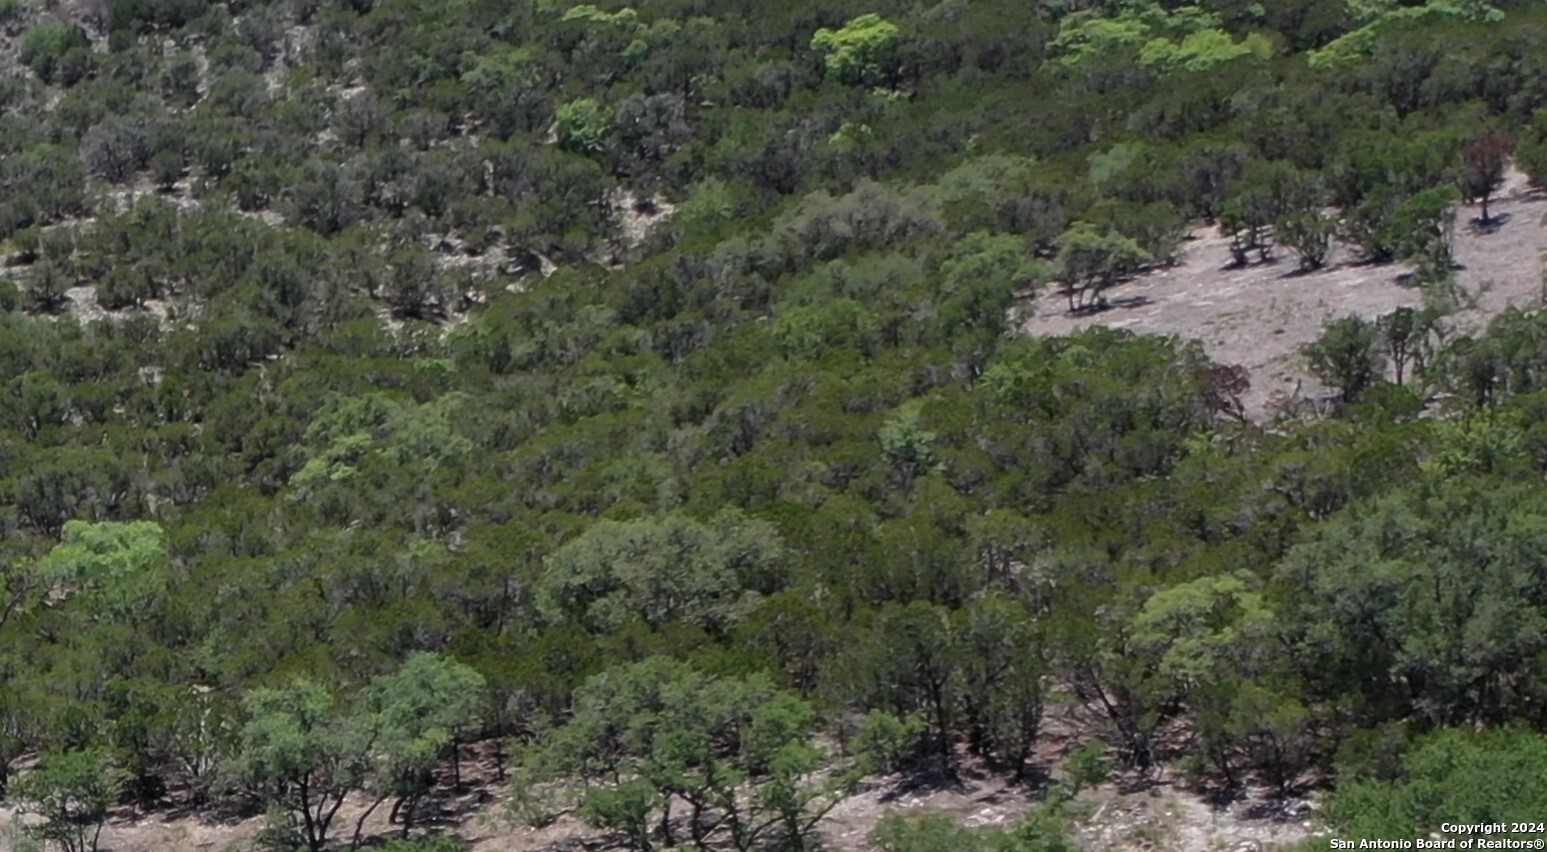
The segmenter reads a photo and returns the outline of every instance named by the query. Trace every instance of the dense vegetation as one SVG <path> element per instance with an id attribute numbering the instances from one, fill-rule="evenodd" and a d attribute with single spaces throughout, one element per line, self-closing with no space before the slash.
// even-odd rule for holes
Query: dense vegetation
<path id="1" fill-rule="evenodd" d="M 1475 338 L 1455 333 L 1450 235 L 1458 215 L 1483 220 L 1509 160 L 1547 179 L 1547 8 L 1531 2 L 1340 0 L 789 2 L 662 0 L 633 7 L 451 0 L 111 0 L 49 6 L 0 0 L 16 72 L 0 80 L 0 569 L 0 791 L 38 816 L 34 834 L 69 851 L 90 849 L 109 806 L 186 801 L 270 811 L 265 844 L 316 849 L 361 839 L 337 814 L 346 795 L 383 806 L 408 834 L 425 799 L 459 783 L 467 743 L 490 743 L 523 819 L 575 812 L 631 848 L 809 848 L 826 812 L 869 772 L 951 773 L 967 761 L 1028 781 L 1054 769 L 1035 758 L 1046 713 L 1080 717 L 1122 774 L 1180 765 L 1209 792 L 1334 786 L 1328 816 L 1368 834 L 1431 831 L 1442 820 L 1540 819 L 1547 709 L 1547 313 L 1508 312 Z M 1105 331 L 1038 340 L 1013 334 L 1032 293 L 1057 287 L 1071 311 L 1098 311 L 1124 279 L 1175 257 L 1188 227 L 1216 224 L 1244 267 L 1282 255 L 1313 271 L 1340 240 L 1372 262 L 1410 261 L 1427 308 L 1332 324 L 1306 361 L 1340 395 L 1335 416 L 1260 425 L 1241 416 L 1242 370 L 1209 362 L 1198 343 Z M 885 850 L 1062 850 L 1060 794 L 1022 829 L 972 838 L 944 822 L 886 822 L 874 841 Z"/>

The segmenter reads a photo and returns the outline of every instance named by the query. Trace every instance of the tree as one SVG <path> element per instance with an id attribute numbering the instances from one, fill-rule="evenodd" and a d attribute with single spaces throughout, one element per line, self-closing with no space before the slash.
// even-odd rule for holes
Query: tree
<path id="1" fill-rule="evenodd" d="M 1454 265 L 1452 246 L 1455 206 L 1459 198 L 1458 190 L 1453 186 L 1441 186 L 1414 195 L 1396 208 L 1391 220 L 1392 241 L 1403 259 L 1417 262 L 1421 277 L 1430 282 L 1446 280 L 1451 276 Z"/>
<path id="2" fill-rule="evenodd" d="M 1329 523 L 1311 529 L 1280 563 L 1275 578 L 1282 592 L 1284 625 L 1295 638 L 1293 654 L 1313 696 L 1330 694 L 1368 724 L 1417 716 L 1436 726 L 1503 723 L 1514 718 L 1534 717 L 1541 690 L 1525 676 L 1547 647 L 1542 588 L 1532 579 L 1535 555 L 1547 534 L 1532 518 L 1543 500 L 1527 488 L 1459 475 L 1446 478 L 1442 489 L 1404 490 L 1343 510 Z M 1475 476 L 1477 466 L 1456 471 Z M 1443 466 L 1430 475 L 1446 476 Z"/>
<path id="3" fill-rule="evenodd" d="M 1316 377 L 1338 391 L 1343 402 L 1348 403 L 1356 402 L 1372 384 L 1380 378 L 1383 365 L 1376 325 L 1355 316 L 1347 316 L 1329 323 L 1317 340 L 1301 349 Z"/>
<path id="4" fill-rule="evenodd" d="M 1325 264 L 1332 248 L 1332 239 L 1336 231 L 1336 223 L 1318 211 L 1304 211 L 1290 214 L 1279 220 L 1275 228 L 1275 240 L 1294 251 L 1298 259 L 1298 269 L 1303 272 L 1310 272 L 1322 268 Z"/>
<path id="5" fill-rule="evenodd" d="M 1102 233 L 1086 223 L 1078 223 L 1063 234 L 1056 263 L 1060 279 L 1071 313 L 1091 306 L 1102 307 L 1106 305 L 1105 292 L 1149 262 L 1150 258 L 1134 240 L 1117 233 Z"/>
<path id="6" fill-rule="evenodd" d="M 166 535 L 160 525 L 148 521 L 94 523 L 72 520 L 64 524 L 61 540 L 38 565 L 39 574 L 53 598 L 78 597 L 91 620 L 130 622 L 145 612 L 165 590 L 169 582 L 169 570 Z"/>
<path id="7" fill-rule="evenodd" d="M 1397 778 L 1340 778 L 1339 788 L 1327 799 L 1326 812 L 1331 823 L 1352 836 L 1422 836 L 1435 830 L 1431 815 L 1442 813 L 1459 826 L 1474 822 L 1511 824 L 1536 819 L 1525 815 L 1547 803 L 1547 791 L 1540 768 L 1547 762 L 1547 742 L 1542 735 L 1520 726 L 1488 730 L 1442 729 L 1422 738 L 1403 756 Z M 1529 842 L 1539 834 L 1506 830 L 1492 834 L 1492 840 Z"/>
<path id="8" fill-rule="evenodd" d="M 657 629 L 671 623 L 691 624 L 718 633 L 733 627 L 755 608 L 762 595 L 777 591 L 784 581 L 784 546 L 772 525 L 726 509 L 705 524 L 679 515 L 625 522 L 600 521 L 544 559 L 544 573 L 536 588 L 538 608 L 553 622 L 571 619 L 596 632 L 615 632 L 638 620 Z"/>
<path id="9" fill-rule="evenodd" d="M 17 803 L 18 814 L 38 816 L 40 822 L 26 824 L 24 831 L 32 837 L 59 845 L 64 852 L 96 852 L 101 831 L 109 807 L 117 799 L 119 774 L 102 752 L 88 750 L 46 754 L 41 757 L 37 768 L 17 780 L 12 788 L 10 798 Z"/>
<path id="10" fill-rule="evenodd" d="M 941 266 L 942 280 L 938 297 L 941 332 L 965 358 L 974 372 L 981 370 L 1010 324 L 1012 307 L 1030 290 L 1047 279 L 1049 272 L 1045 264 L 1031 257 L 1026 243 L 1011 237 L 974 231 L 957 246 L 952 258 Z"/>
<path id="11" fill-rule="evenodd" d="M 1049 673 L 1039 632 L 1023 604 L 1006 597 L 986 594 L 956 612 L 954 628 L 962 661 L 960 676 L 965 724 L 969 743 L 975 751 L 1022 778 L 1040 734 Z"/>
<path id="12" fill-rule="evenodd" d="M 300 820 L 298 840 L 314 852 L 324 850 L 333 821 L 348 794 L 360 787 L 368 767 L 368 759 L 373 747 L 370 729 L 341 714 L 330 691 L 312 681 L 297 678 L 283 689 L 258 688 L 245 695 L 242 707 L 247 718 L 240 731 L 238 754 L 232 770 L 236 780 L 259 799 Z"/>
<path id="13" fill-rule="evenodd" d="M 355 836 L 358 842 L 364 821 L 386 797 L 396 797 L 388 822 L 400 822 L 405 838 L 412 827 L 417 803 L 432 789 L 434 768 L 457 749 L 460 740 L 483 704 L 484 678 L 475 671 L 455 661 L 429 652 L 413 653 L 395 673 L 375 678 L 366 692 L 360 725 L 370 727 L 374 753 L 371 785 L 379 796 L 357 821 Z"/>
<path id="14" fill-rule="evenodd" d="M 35 264 L 25 279 L 23 293 L 26 302 L 32 310 L 48 313 L 57 313 L 69 302 L 67 291 L 73 282 L 55 262 L 46 260 Z"/>
<path id="15" fill-rule="evenodd" d="M 1423 367 L 1421 343 L 1429 332 L 1429 324 L 1432 320 L 1426 313 L 1411 307 L 1401 307 L 1379 318 L 1377 323 L 1385 353 L 1393 365 L 1395 382 L 1401 386 L 1404 382 L 1407 366 L 1418 358 L 1417 368 L 1421 371 Z"/>
<path id="16" fill-rule="evenodd" d="M 911 489 L 917 477 L 941 471 L 941 467 L 935 457 L 933 447 L 936 436 L 922 428 L 919 422 L 920 414 L 919 405 L 906 406 L 884 424 L 878 434 L 883 454 L 893 466 L 902 487 L 906 490 Z"/>
<path id="17" fill-rule="evenodd" d="M 559 106 L 555 123 L 555 131 L 561 145 L 567 150 L 581 154 L 596 154 L 606 149 L 615 127 L 614 112 L 611 108 L 591 98 L 581 98 Z"/>
<path id="18" fill-rule="evenodd" d="M 689 808 L 687 828 L 694 846 L 705 849 L 720 841 L 745 852 L 775 841 L 797 851 L 810 848 L 816 824 L 848 793 L 864 765 L 843 760 L 827 775 L 820 772 L 833 758 L 809 742 L 816 716 L 812 707 L 798 696 L 775 689 L 764 675 L 714 677 L 665 657 L 652 657 L 638 663 L 613 668 L 590 679 L 575 692 L 573 716 L 526 748 L 521 761 L 524 785 L 576 775 L 588 782 L 576 803 L 585 819 L 596 827 L 619 832 L 631 848 L 645 852 L 678 844 L 671 812 L 675 801 Z"/>
<path id="19" fill-rule="evenodd" d="M 900 31 L 897 26 L 874 13 L 858 16 L 836 31 L 825 28 L 819 29 L 810 41 L 812 49 L 822 54 L 828 73 L 841 82 L 850 85 L 879 86 L 894 81 L 897 72 L 896 61 Z"/>
<path id="20" fill-rule="evenodd" d="M 82 154 L 92 171 L 103 176 L 112 183 L 121 183 L 148 164 L 152 152 L 142 118 L 111 116 L 92 128 L 82 140 Z"/>
<path id="21" fill-rule="evenodd" d="M 1514 141 L 1491 130 L 1473 139 L 1462 151 L 1458 184 L 1464 203 L 1479 202 L 1481 206 L 1479 222 L 1484 228 L 1492 224 L 1488 206 L 1490 198 L 1503 182 L 1510 159 L 1515 149 Z"/>
<path id="22" fill-rule="evenodd" d="M 66 56 L 73 51 L 90 51 L 91 44 L 86 32 L 79 27 L 63 23 L 44 23 L 29 30 L 22 44 L 20 56 L 22 62 L 47 83 L 59 82 L 61 69 L 65 67 Z M 74 83 L 73 79 L 64 82 Z"/>

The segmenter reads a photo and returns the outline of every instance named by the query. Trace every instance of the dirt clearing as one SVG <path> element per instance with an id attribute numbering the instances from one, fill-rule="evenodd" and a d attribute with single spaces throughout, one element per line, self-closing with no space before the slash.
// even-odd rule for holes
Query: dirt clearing
<path id="1" fill-rule="evenodd" d="M 1094 315 L 1069 316 L 1062 296 L 1051 290 L 1035 299 L 1035 314 L 1021 326 L 1029 334 L 1057 335 L 1096 325 L 1200 340 L 1214 361 L 1245 366 L 1250 371 L 1251 387 L 1243 398 L 1248 415 L 1257 420 L 1270 413 L 1277 401 L 1291 397 L 1300 381 L 1305 395 L 1316 392 L 1297 350 L 1315 339 L 1328 319 L 1352 313 L 1371 320 L 1400 306 L 1418 306 L 1422 301 L 1420 290 L 1398 282 L 1409 269 L 1401 264 L 1371 265 L 1356 264 L 1349 248 L 1337 247 L 1326 269 L 1306 275 L 1296 274 L 1293 256 L 1282 250 L 1276 262 L 1233 269 L 1228 240 L 1212 229 L 1197 229 L 1189 236 L 1175 267 L 1146 274 L 1107 293 L 1112 308 Z M 1472 205 L 1458 210 L 1454 248 L 1461 288 L 1477 297 L 1476 306 L 1453 317 L 1460 330 L 1474 330 L 1509 305 L 1528 307 L 1541 304 L 1543 291 L 1541 254 L 1547 242 L 1542 220 L 1547 213 L 1547 196 L 1530 191 L 1522 175 L 1512 172 L 1497 200 L 1489 205 L 1497 223 L 1484 233 L 1472 224 L 1478 209 Z"/>

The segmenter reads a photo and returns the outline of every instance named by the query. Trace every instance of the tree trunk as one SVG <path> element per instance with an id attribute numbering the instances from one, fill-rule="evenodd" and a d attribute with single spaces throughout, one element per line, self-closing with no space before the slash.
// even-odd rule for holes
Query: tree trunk
<path id="1" fill-rule="evenodd" d="M 401 801 L 404 805 L 401 814 L 401 837 L 406 840 L 414 823 L 414 817 L 419 799 L 418 795 L 410 797 L 404 797 Z"/>
<path id="2" fill-rule="evenodd" d="M 670 848 L 676 845 L 671 828 L 671 796 L 669 793 L 664 799 L 661 818 L 658 828 L 663 844 Z"/>
<path id="3" fill-rule="evenodd" d="M 351 849 L 357 849 L 362 841 L 363 831 L 363 826 L 368 817 L 386 800 L 385 795 L 375 800 L 361 815 L 357 820 L 351 843 Z"/>

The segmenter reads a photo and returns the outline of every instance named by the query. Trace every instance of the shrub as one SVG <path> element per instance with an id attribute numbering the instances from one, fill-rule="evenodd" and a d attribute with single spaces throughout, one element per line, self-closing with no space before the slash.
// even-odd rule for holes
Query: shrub
<path id="1" fill-rule="evenodd" d="M 39 25 L 28 32 L 23 42 L 20 56 L 23 63 L 45 82 L 52 84 L 59 81 L 60 72 L 64 65 L 65 56 L 73 49 L 90 50 L 90 42 L 84 30 L 72 25 L 57 23 Z"/>

